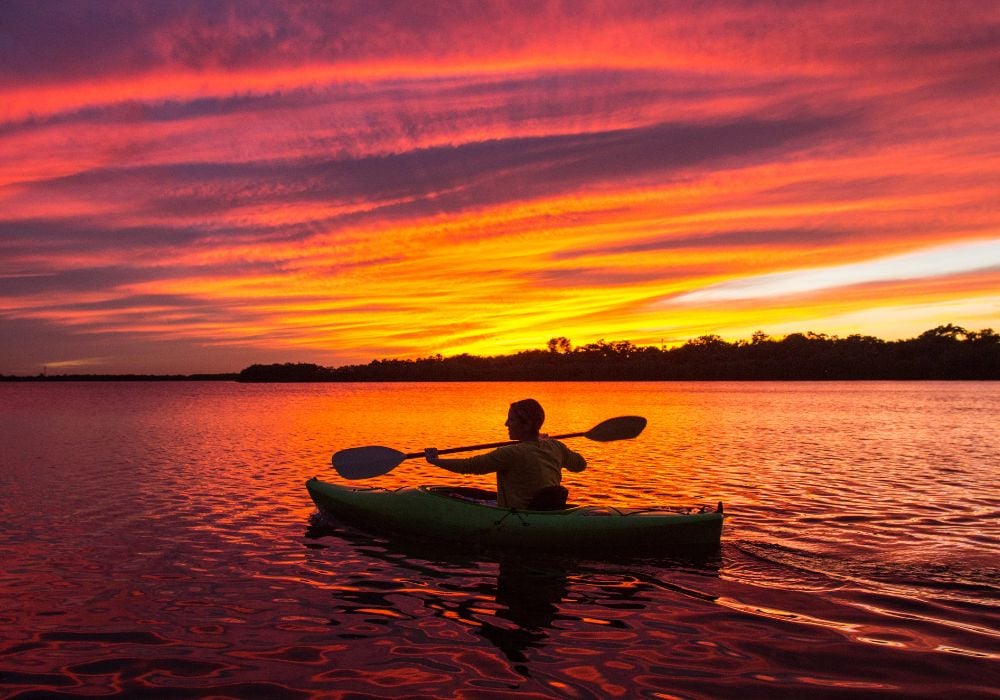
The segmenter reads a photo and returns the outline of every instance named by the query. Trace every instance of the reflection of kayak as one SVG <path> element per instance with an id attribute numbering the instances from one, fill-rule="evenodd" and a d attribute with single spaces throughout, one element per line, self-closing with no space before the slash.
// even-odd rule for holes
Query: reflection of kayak
<path id="1" fill-rule="evenodd" d="M 723 522 L 722 505 L 715 509 L 620 508 L 597 506 L 579 506 L 556 511 L 511 510 L 487 504 L 474 498 L 488 493 L 475 489 L 441 486 L 406 487 L 394 490 L 336 485 L 311 478 L 306 485 L 313 500 L 322 512 L 360 526 L 418 538 L 496 546 L 514 546 L 521 548 L 573 550 L 620 549 L 655 551 L 673 546 L 696 545 L 717 545 L 720 541 Z"/>

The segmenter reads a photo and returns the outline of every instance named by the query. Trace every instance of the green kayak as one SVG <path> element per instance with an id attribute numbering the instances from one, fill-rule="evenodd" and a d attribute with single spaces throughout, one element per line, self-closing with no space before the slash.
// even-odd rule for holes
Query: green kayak
<path id="1" fill-rule="evenodd" d="M 313 478 L 305 484 L 313 500 L 321 512 L 359 526 L 412 537 L 488 546 L 557 550 L 623 550 L 652 552 L 672 547 L 719 545 L 723 523 L 722 503 L 715 508 L 686 509 L 644 508 L 623 509 L 598 506 L 578 506 L 555 511 L 511 510 L 484 503 L 482 499 L 490 493 L 470 488 L 442 486 L 403 487 L 395 490 L 336 485 Z"/>

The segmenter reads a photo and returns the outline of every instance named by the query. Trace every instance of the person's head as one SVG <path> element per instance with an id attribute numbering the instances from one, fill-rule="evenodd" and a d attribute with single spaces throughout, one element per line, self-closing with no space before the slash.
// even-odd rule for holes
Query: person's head
<path id="1" fill-rule="evenodd" d="M 530 398 L 511 403 L 506 423 L 511 440 L 524 440 L 537 438 L 545 419 L 544 410 L 538 401 Z"/>

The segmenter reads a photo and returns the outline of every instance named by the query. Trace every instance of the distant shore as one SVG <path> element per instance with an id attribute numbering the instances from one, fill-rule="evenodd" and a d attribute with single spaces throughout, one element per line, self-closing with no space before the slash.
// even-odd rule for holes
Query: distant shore
<path id="1" fill-rule="evenodd" d="M 77 381 L 231 381 L 237 381 L 240 373 L 216 373 L 214 374 L 193 374 L 189 375 L 171 374 L 167 375 L 145 374 L 61 374 L 55 375 L 43 374 L 27 376 L 0 375 L 0 382 L 54 382 Z"/>
<path id="2" fill-rule="evenodd" d="M 749 340 L 730 343 L 714 335 L 701 336 L 675 348 L 637 346 L 628 341 L 598 342 L 574 348 L 566 337 L 552 338 L 544 350 L 530 350 L 504 356 L 442 355 L 408 360 L 374 360 L 367 364 L 326 367 L 310 363 L 254 364 L 237 373 L 187 374 L 73 374 L 0 377 L 0 381 L 231 381 L 250 383 L 308 382 L 577 381 L 794 381 L 817 380 L 1000 380 L 1000 336 L 991 329 L 972 331 L 950 324 L 933 328 L 910 340 L 885 341 L 871 336 L 853 335 L 843 338 L 813 333 L 795 333 L 776 340 L 759 331 Z"/>

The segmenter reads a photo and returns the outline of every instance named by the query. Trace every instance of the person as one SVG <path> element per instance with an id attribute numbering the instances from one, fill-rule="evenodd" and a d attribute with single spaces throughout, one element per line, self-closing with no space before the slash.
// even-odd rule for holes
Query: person
<path id="1" fill-rule="evenodd" d="M 435 448 L 427 448 L 424 453 L 426 461 L 433 465 L 460 474 L 486 474 L 495 472 L 497 476 L 497 506 L 525 510 L 543 490 L 560 487 L 562 468 L 578 473 L 586 468 L 586 460 L 559 441 L 540 434 L 545 417 L 544 410 L 538 401 L 529 398 L 511 403 L 505 423 L 510 439 L 520 441 L 515 444 L 501 447 L 487 453 L 463 459 L 444 459 L 439 457 Z"/>

